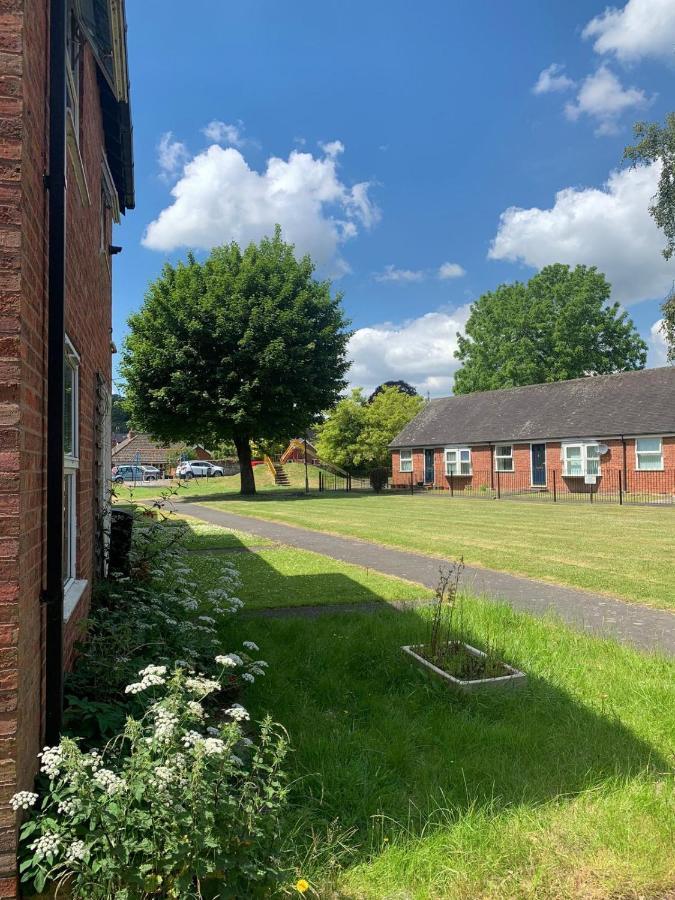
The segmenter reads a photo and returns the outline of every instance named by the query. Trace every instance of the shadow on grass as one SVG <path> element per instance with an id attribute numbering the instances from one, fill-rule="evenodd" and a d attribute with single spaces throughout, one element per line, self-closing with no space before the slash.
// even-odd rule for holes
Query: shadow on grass
<path id="1" fill-rule="evenodd" d="M 190 503 L 232 501 L 243 502 L 290 501 L 298 500 L 318 502 L 338 498 L 344 498 L 353 499 L 380 496 L 397 496 L 401 494 L 375 494 L 371 491 L 365 490 L 354 491 L 334 490 L 319 492 L 315 489 L 307 493 L 301 490 L 289 488 L 271 488 L 259 490 L 255 495 L 242 495 L 238 492 L 231 492 L 185 495 L 181 498 Z"/>
<path id="2" fill-rule="evenodd" d="M 507 660 L 529 674 L 527 689 L 484 696 L 458 696 L 414 667 L 399 646 L 426 639 L 428 621 L 420 611 L 395 611 L 388 607 L 373 615 L 327 616 L 317 620 L 246 620 L 245 635 L 259 643 L 270 664 L 269 677 L 255 685 L 249 706 L 260 716 L 266 710 L 289 730 L 293 750 L 294 814 L 308 831 L 326 829 L 337 820 L 345 828 L 356 827 L 360 854 L 367 853 L 374 823 L 380 822 L 379 835 L 404 829 L 417 834 L 441 808 L 443 822 L 478 804 L 496 810 L 515 805 L 535 806 L 561 796 L 570 796 L 616 778 L 628 779 L 646 771 L 666 773 L 669 766 L 662 754 L 621 722 L 622 704 L 636 714 L 629 672 L 633 657 L 620 669 L 623 649 L 617 648 L 620 686 L 612 680 L 612 645 L 587 641 L 561 629 L 561 638 L 547 626 L 501 611 L 515 629 L 520 625 L 528 632 L 512 642 Z M 553 634 L 547 647 L 546 628 Z"/>

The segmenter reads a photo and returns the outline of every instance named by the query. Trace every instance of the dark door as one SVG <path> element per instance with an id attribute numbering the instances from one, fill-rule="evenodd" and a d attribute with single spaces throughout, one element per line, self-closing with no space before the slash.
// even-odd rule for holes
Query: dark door
<path id="1" fill-rule="evenodd" d="M 546 486 L 546 444 L 531 444 L 531 460 L 532 482 L 533 486 Z"/>
<path id="2" fill-rule="evenodd" d="M 424 454 L 424 480 L 425 484 L 434 484 L 434 449 L 425 449 Z"/>

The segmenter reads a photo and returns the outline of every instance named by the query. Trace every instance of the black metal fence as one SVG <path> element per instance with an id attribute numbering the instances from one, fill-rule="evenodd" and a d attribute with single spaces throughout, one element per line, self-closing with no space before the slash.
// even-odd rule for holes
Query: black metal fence
<path id="1" fill-rule="evenodd" d="M 392 490 L 404 490 L 414 493 L 426 491 L 451 497 L 461 497 L 483 499 L 521 499 L 536 502 L 572 502 L 653 505 L 675 505 L 675 471 L 624 471 L 617 469 L 608 470 L 597 476 L 567 476 L 560 470 L 549 470 L 546 475 L 546 485 L 533 485 L 529 473 L 475 471 L 470 475 L 445 475 L 445 485 L 426 485 L 415 480 L 415 476 L 411 473 L 407 480 L 392 485 Z"/>

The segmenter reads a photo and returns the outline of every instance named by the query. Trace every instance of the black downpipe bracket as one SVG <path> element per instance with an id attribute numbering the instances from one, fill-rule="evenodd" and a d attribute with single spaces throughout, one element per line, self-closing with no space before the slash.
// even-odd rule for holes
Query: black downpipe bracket
<path id="1" fill-rule="evenodd" d="M 49 69 L 49 167 L 47 179 L 48 191 L 48 314 L 47 393 L 46 508 L 46 579 L 45 586 L 46 618 L 45 638 L 46 742 L 50 745 L 58 743 L 61 728 L 63 705 L 63 615 L 64 599 L 63 576 L 63 513 L 64 492 L 63 455 L 65 306 L 66 162 L 66 48 L 67 0 L 50 0 Z"/>

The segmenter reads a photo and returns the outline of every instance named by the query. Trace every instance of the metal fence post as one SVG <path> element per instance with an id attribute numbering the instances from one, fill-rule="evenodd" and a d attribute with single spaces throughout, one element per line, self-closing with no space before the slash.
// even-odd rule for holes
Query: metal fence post
<path id="1" fill-rule="evenodd" d="M 411 497 L 413 494 L 413 481 L 414 475 L 413 471 L 411 471 L 410 476 L 410 489 Z"/>
<path id="2" fill-rule="evenodd" d="M 453 473 L 451 472 L 449 478 L 450 476 L 450 489 L 451 497 L 454 496 L 454 488 Z"/>
<path id="3" fill-rule="evenodd" d="M 623 492 L 622 477 L 622 473 L 620 469 L 617 474 L 618 474 L 619 497 L 619 504 L 623 506 Z"/>
<path id="4" fill-rule="evenodd" d="M 557 502 L 557 490 L 556 471 L 557 470 L 553 469 L 553 502 Z"/>
<path id="5" fill-rule="evenodd" d="M 498 470 L 496 474 L 497 476 L 497 499 L 501 499 L 501 494 L 500 475 L 500 471 Z"/>

